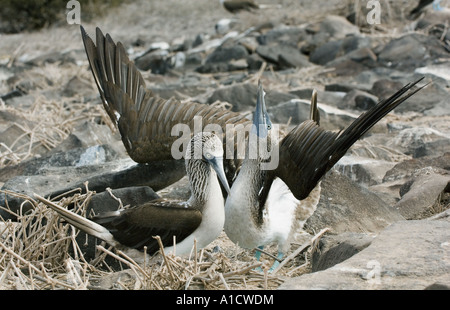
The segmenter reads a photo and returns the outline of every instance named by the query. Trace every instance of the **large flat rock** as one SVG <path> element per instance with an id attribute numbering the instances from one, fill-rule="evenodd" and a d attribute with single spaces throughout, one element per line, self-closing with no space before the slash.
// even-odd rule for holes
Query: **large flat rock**
<path id="1" fill-rule="evenodd" d="M 312 216 L 306 221 L 304 229 L 309 232 L 318 231 L 326 227 L 330 228 L 333 233 L 337 234 L 347 232 L 368 232 L 377 233 L 381 231 L 388 225 L 398 221 L 404 220 L 404 217 L 395 209 L 386 204 L 379 196 L 353 181 L 344 175 L 335 170 L 331 170 L 322 181 L 321 186 L 321 197 L 316 210 Z"/>
<path id="2" fill-rule="evenodd" d="M 336 290 L 340 289 L 349 290 L 384 289 L 405 289 L 409 290 L 424 289 L 431 286 L 450 287 L 450 222 L 446 220 L 420 220 L 396 222 L 388 227 L 379 234 L 368 247 L 346 260 L 328 269 L 294 278 L 289 279 L 278 288 L 282 289 L 325 289 Z"/>

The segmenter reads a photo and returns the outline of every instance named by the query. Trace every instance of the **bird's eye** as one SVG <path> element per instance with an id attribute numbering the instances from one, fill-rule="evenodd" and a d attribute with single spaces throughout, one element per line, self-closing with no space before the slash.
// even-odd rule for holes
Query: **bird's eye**
<path id="1" fill-rule="evenodd" d="M 213 155 L 209 153 L 205 153 L 206 160 L 207 159 L 209 160 L 213 158 Z"/>
<path id="2" fill-rule="evenodd" d="M 267 125 L 267 129 L 270 130 L 272 129 L 272 125 Z"/>

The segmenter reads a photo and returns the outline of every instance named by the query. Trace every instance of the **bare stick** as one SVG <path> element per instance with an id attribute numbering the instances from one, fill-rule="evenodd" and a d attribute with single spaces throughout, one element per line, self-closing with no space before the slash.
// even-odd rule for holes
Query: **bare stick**
<path id="1" fill-rule="evenodd" d="M 146 270 L 147 260 L 147 246 L 144 246 L 144 256 L 143 269 Z"/>
<path id="2" fill-rule="evenodd" d="M 248 80 L 250 82 L 258 81 L 260 79 L 266 68 L 267 64 L 266 62 L 263 62 L 257 73 Z"/>
<path id="3" fill-rule="evenodd" d="M 33 265 L 29 262 L 14 252 L 12 251 L 2 243 L 0 241 L 0 246 L 9 254 L 13 256 L 20 261 L 30 267 L 36 272 L 41 273 L 41 270 L 40 270 Z"/>
<path id="4" fill-rule="evenodd" d="M 280 262 L 282 261 L 282 260 L 271 254 L 267 252 L 262 249 L 256 248 L 253 249 L 256 251 L 258 251 Z"/>
<path id="5" fill-rule="evenodd" d="M 280 263 L 278 267 L 271 273 L 274 274 L 277 272 L 285 265 L 306 249 L 316 242 L 316 240 L 320 238 L 324 233 L 330 230 L 329 228 L 324 228 L 309 241 L 305 243 L 297 249 L 284 260 Z"/>
<path id="6" fill-rule="evenodd" d="M 226 282 L 224 277 L 222 273 L 219 273 L 219 277 L 222 282 L 224 285 L 226 290 L 230 290 L 230 289 L 227 283 Z"/>
<path id="7" fill-rule="evenodd" d="M 63 197 L 65 197 L 70 196 L 68 195 L 76 192 L 77 192 L 81 193 L 82 189 L 80 188 L 75 188 L 71 190 L 70 190 L 55 197 L 51 199 L 51 201 L 55 201 Z"/>
<path id="8" fill-rule="evenodd" d="M 117 249 L 116 249 L 118 254 L 122 256 L 130 262 L 130 264 L 132 264 L 143 274 L 147 277 L 148 277 L 145 271 L 141 268 L 137 262 L 136 262 L 130 257 L 123 252 Z"/>
<path id="9" fill-rule="evenodd" d="M 122 202 L 120 198 L 116 197 L 112 192 L 112 190 L 109 186 L 107 189 L 106 187 L 106 191 L 108 191 L 108 192 L 112 198 L 118 202 L 119 203 L 119 207 L 118 210 L 122 210 L 124 207 Z"/>
<path id="10" fill-rule="evenodd" d="M 126 255 L 122 252 L 118 250 L 118 253 L 126 258 L 126 259 L 123 258 L 117 255 L 109 250 L 105 248 L 101 245 L 97 245 L 96 248 L 104 252 L 133 269 L 136 268 L 143 274 L 145 275 L 146 274 L 144 270 L 136 263 L 132 260 Z"/>
<path id="11" fill-rule="evenodd" d="M 197 241 L 194 237 L 194 273 L 197 273 L 198 268 L 197 263 Z"/>
<path id="12" fill-rule="evenodd" d="M 155 236 L 152 238 L 156 239 L 160 248 L 161 253 L 168 268 L 169 272 L 169 273 L 171 276 L 172 280 L 175 280 L 175 276 L 174 275 L 171 267 L 166 256 L 164 251 L 164 247 L 161 240 L 160 236 Z"/>
<path id="13" fill-rule="evenodd" d="M 253 264 L 242 269 L 226 273 L 223 274 L 223 277 L 229 277 L 231 276 L 244 274 L 253 269 L 262 265 L 264 263 L 260 262 L 256 262 L 258 263 Z M 219 275 L 216 274 L 214 278 L 210 279 L 205 279 L 201 277 L 194 276 L 194 279 L 197 278 L 201 279 L 208 283 L 214 282 L 219 279 Z"/>

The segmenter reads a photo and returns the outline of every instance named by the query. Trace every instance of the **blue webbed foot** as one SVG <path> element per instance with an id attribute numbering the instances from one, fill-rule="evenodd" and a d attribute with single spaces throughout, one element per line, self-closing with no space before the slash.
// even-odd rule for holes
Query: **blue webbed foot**
<path id="1" fill-rule="evenodd" d="M 277 257 L 277 258 L 269 270 L 270 273 L 274 271 L 280 264 L 284 255 L 282 252 L 278 252 Z M 255 254 L 255 258 L 259 261 L 260 261 L 261 255 L 261 251 L 258 251 L 258 249 L 263 250 L 264 246 L 258 246 Z M 259 272 L 263 272 L 263 269 L 260 267 L 258 267 L 254 269 Z"/>
<path id="2" fill-rule="evenodd" d="M 255 258 L 258 260 L 256 261 L 260 261 L 261 255 L 261 251 L 256 250 L 255 254 Z M 260 266 L 256 268 L 254 269 L 259 272 L 263 272 L 262 268 Z M 261 246 L 257 247 L 257 249 L 263 250 L 264 248 L 264 246 Z"/>
<path id="3" fill-rule="evenodd" d="M 438 0 L 440 1 L 434 1 L 432 5 L 433 9 L 436 11 L 441 11 L 442 9 L 440 6 L 440 2 L 442 1 Z"/>

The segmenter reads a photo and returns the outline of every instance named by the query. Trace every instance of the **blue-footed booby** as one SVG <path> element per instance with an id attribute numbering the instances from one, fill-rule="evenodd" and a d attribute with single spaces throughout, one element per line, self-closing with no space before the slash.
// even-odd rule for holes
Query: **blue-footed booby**
<path id="1" fill-rule="evenodd" d="M 278 147 L 271 150 L 265 149 L 250 159 L 248 150 L 240 171 L 231 188 L 231 193 L 227 198 L 225 205 L 225 223 L 224 228 L 227 235 L 233 242 L 244 248 L 260 248 L 271 243 L 278 243 L 278 259 L 282 258 L 290 246 L 291 239 L 296 232 L 313 213 L 320 198 L 320 180 L 361 136 L 393 109 L 422 88 L 412 89 L 421 79 L 405 86 L 387 99 L 381 101 L 371 109 L 361 115 L 345 130 L 338 132 L 326 131 L 318 125 L 319 115 L 315 99 L 312 100 L 310 119 L 298 125 L 279 142 Z M 270 145 L 266 139 L 273 139 L 271 122 L 266 111 L 263 86 L 259 83 L 256 108 L 253 118 L 253 128 L 249 135 L 247 150 L 260 148 L 251 143 L 257 144 Z M 278 166 L 271 170 L 262 170 L 262 165 L 267 158 L 263 152 L 269 152 L 271 157 L 278 156 Z M 280 262 L 276 261 L 270 270 L 275 269 Z"/>
<path id="2" fill-rule="evenodd" d="M 69 223 L 86 233 L 105 241 L 111 245 L 119 248 L 143 250 L 144 246 L 148 248 L 146 253 L 153 254 L 160 248 L 154 236 L 160 236 L 165 252 L 173 252 L 174 242 L 174 235 L 176 242 L 176 255 L 182 255 L 189 254 L 193 248 L 195 238 L 198 249 L 203 248 L 218 237 L 223 230 L 224 218 L 224 200 L 219 182 L 220 181 L 229 193 L 229 188 L 223 168 L 223 149 L 222 142 L 215 134 L 206 132 L 194 135 L 190 142 L 185 155 L 186 168 L 192 196 L 186 201 L 159 198 L 140 205 L 96 215 L 91 220 L 70 211 L 35 194 L 36 198 L 54 210 Z"/>

